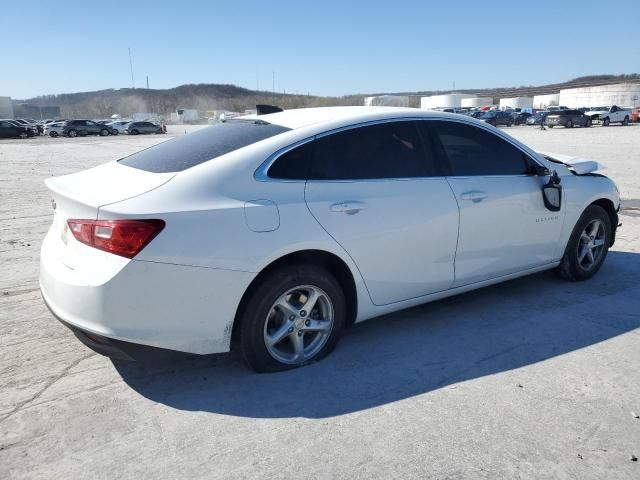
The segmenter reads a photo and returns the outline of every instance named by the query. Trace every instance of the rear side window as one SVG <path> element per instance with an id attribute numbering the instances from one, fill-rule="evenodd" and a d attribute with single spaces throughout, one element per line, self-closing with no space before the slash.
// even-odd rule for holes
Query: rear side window
<path id="1" fill-rule="evenodd" d="M 277 159 L 268 170 L 268 177 L 278 179 L 306 180 L 307 178 L 314 149 L 315 141 L 311 141 L 292 149 L 278 157 Z"/>
<path id="2" fill-rule="evenodd" d="M 288 131 L 288 128 L 263 122 L 233 121 L 203 128 L 191 134 L 162 143 L 134 154 L 118 161 L 124 165 L 155 173 L 179 172 L 249 145 L 279 134 Z"/>
<path id="3" fill-rule="evenodd" d="M 317 140 L 309 178 L 323 180 L 369 179 L 419 177 L 428 176 L 420 135 L 414 123 L 410 121 L 403 122 L 391 122 L 351 129 L 326 136 Z"/>
<path id="4" fill-rule="evenodd" d="M 478 127 L 455 122 L 434 121 L 433 124 L 436 129 L 449 162 L 453 176 L 512 175 L 527 174 L 528 166 L 525 153 L 506 141 L 494 134 Z"/>

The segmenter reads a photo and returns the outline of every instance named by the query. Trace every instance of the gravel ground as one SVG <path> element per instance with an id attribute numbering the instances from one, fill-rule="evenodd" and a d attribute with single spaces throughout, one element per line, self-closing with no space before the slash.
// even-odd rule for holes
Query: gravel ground
<path id="1" fill-rule="evenodd" d="M 505 129 L 536 149 L 583 156 L 606 164 L 626 200 L 618 240 L 600 273 L 589 282 L 567 283 L 543 273 L 373 320 L 350 328 L 334 353 L 319 364 L 280 374 L 258 375 L 249 371 L 232 355 L 182 359 L 153 366 L 113 362 L 88 350 L 46 311 L 37 289 L 39 245 L 51 221 L 50 202 L 42 180 L 103 163 L 165 140 L 166 136 L 12 140 L 0 141 L 0 478 L 136 478 L 477 478 L 639 479 L 640 430 L 640 126 L 540 130 L 524 126 Z M 168 136 L 184 132 L 173 128 Z"/>

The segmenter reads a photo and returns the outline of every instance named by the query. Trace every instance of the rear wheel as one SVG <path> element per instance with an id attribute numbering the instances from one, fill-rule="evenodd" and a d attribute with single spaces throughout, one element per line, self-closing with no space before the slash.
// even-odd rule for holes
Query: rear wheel
<path id="1" fill-rule="evenodd" d="M 575 281 L 585 280 L 591 277 L 599 270 L 607 255 L 611 236 L 611 221 L 606 211 L 598 205 L 591 205 L 585 210 L 574 228 L 560 265 L 557 269 L 557 273 L 562 277 L 568 280 Z"/>
<path id="2" fill-rule="evenodd" d="M 138 135 L 139 133 L 140 132 L 136 129 L 134 129 L 129 132 L 133 135 Z"/>
<path id="3" fill-rule="evenodd" d="M 629 117 L 627 116 L 625 116 L 624 120 L 623 118 L 622 124 L 623 126 L 627 126 L 629 122 Z"/>
<path id="4" fill-rule="evenodd" d="M 346 319 L 346 302 L 344 294 L 338 281 L 325 269 L 314 265 L 299 265 L 284 268 L 269 275 L 255 287 L 237 320 L 240 324 L 238 329 L 240 349 L 247 364 L 257 372 L 274 372 L 298 367 L 320 360 L 334 348 Z"/>
<path id="5" fill-rule="evenodd" d="M 119 134 L 118 130 L 116 129 L 114 129 L 110 132 L 112 133 L 110 134 L 115 136 Z"/>
<path id="6" fill-rule="evenodd" d="M 50 137 L 54 138 L 58 136 L 58 133 L 54 131 L 51 131 L 49 135 L 50 135 Z"/>
<path id="7" fill-rule="evenodd" d="M 73 130 L 69 130 L 68 135 L 68 136 L 73 138 L 78 136 L 78 132 L 77 131 L 72 129 Z"/>
<path id="8" fill-rule="evenodd" d="M 19 137 L 22 139 L 28 138 L 28 136 L 29 136 L 27 132 L 20 132 Z"/>
<path id="9" fill-rule="evenodd" d="M 569 121 L 568 119 L 565 125 L 565 128 L 573 128 L 573 124 L 572 120 L 569 119 Z"/>
<path id="10" fill-rule="evenodd" d="M 105 128 L 103 129 L 101 129 L 99 133 L 100 136 L 108 136 L 109 134 L 109 130 Z"/>

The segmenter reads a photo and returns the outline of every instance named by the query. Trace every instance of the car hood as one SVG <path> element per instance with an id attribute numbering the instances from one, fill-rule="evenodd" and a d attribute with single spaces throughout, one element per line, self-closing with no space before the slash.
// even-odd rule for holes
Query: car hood
<path id="1" fill-rule="evenodd" d="M 591 111 L 583 112 L 587 115 L 591 116 L 595 115 L 599 115 L 607 113 L 609 113 L 609 111 L 607 110 L 598 110 L 596 111 Z"/>
<path id="2" fill-rule="evenodd" d="M 582 174 L 591 173 L 600 170 L 607 168 L 598 162 L 593 160 L 578 158 L 580 157 L 573 157 L 568 155 L 550 152 L 544 152 L 540 151 L 539 153 L 549 160 L 561 163 L 567 166 L 571 170 L 578 174 Z"/>

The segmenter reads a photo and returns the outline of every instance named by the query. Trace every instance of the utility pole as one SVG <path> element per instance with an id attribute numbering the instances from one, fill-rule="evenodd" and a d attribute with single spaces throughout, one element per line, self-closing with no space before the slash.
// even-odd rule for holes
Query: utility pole
<path id="1" fill-rule="evenodd" d="M 134 79 L 132 61 L 131 50 L 129 46 L 128 51 L 129 55 L 130 71 L 131 79 L 132 89 L 135 89 Z"/>
<path id="2" fill-rule="evenodd" d="M 146 77 L 146 88 L 149 89 L 149 78 L 147 74 Z"/>

